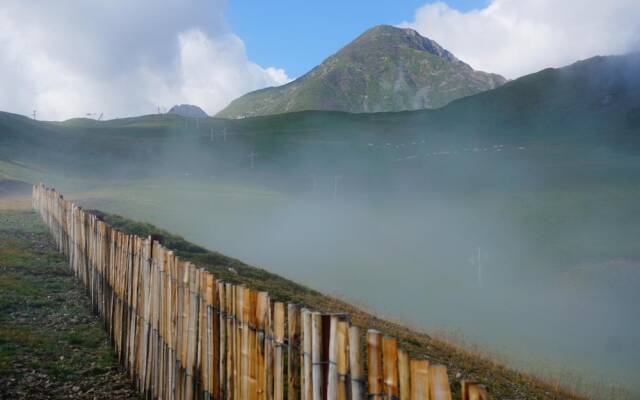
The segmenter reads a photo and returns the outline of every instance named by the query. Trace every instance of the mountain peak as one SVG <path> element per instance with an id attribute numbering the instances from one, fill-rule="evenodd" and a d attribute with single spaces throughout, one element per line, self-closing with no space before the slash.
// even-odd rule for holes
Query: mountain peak
<path id="1" fill-rule="evenodd" d="M 382 25 L 377 25 L 369 29 L 362 33 L 359 37 L 355 39 L 356 41 L 362 38 L 371 37 L 377 37 L 389 35 L 409 36 L 418 36 L 422 37 L 416 30 L 409 28 L 403 28 L 391 25 L 381 24 Z"/>
<path id="2" fill-rule="evenodd" d="M 399 111 L 441 107 L 453 100 L 497 87 L 506 81 L 503 77 L 474 70 L 434 41 L 423 36 L 413 29 L 384 25 L 378 25 L 366 31 L 309 72 L 291 83 L 278 87 L 263 89 L 249 93 L 234 101 L 216 116 L 235 118 L 308 110 L 325 110 L 355 112 L 370 112 Z"/>
<path id="3" fill-rule="evenodd" d="M 456 63 L 463 63 L 451 53 L 434 41 L 421 35 L 416 30 L 409 28 L 402 28 L 390 25 L 378 25 L 366 31 L 340 51 L 364 50 L 369 51 L 371 46 L 378 47 L 385 51 L 391 52 L 403 48 L 409 48 L 418 51 L 427 52 L 449 62 Z"/>
<path id="4" fill-rule="evenodd" d="M 207 113 L 198 106 L 189 104 L 180 104 L 178 105 L 174 105 L 168 112 L 168 114 L 173 114 L 189 118 L 204 118 L 208 117 Z"/>

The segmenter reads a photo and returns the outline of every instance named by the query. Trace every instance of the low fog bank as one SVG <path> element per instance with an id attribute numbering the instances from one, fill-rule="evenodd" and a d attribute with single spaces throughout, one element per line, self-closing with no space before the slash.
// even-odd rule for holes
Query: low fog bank
<path id="1" fill-rule="evenodd" d="M 199 176 L 193 173 L 122 182 L 102 188 L 109 198 L 89 205 L 151 222 L 195 242 L 326 292 L 365 306 L 377 312 L 430 331 L 440 331 L 480 347 L 483 352 L 496 353 L 512 365 L 562 379 L 579 386 L 584 376 L 588 385 L 618 382 L 639 391 L 634 364 L 640 354 L 638 336 L 640 320 L 636 305 L 640 299 L 640 255 L 636 249 L 640 189 L 618 174 L 616 179 L 603 179 L 595 173 L 579 179 L 581 168 L 550 168 L 577 178 L 558 182 L 558 175 L 542 176 L 540 166 L 510 163 L 511 169 L 505 170 L 505 163 L 479 157 L 456 173 L 449 161 L 432 163 L 436 174 L 419 169 L 410 177 L 403 169 L 392 181 L 359 181 L 347 172 L 339 175 L 331 167 L 313 176 L 300 173 L 291 174 L 288 188 L 283 178 L 254 168 L 231 174 Z"/>

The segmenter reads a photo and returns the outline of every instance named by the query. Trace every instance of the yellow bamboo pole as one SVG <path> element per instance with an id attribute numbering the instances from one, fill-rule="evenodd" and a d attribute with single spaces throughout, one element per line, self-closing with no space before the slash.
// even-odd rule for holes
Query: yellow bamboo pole
<path id="1" fill-rule="evenodd" d="M 266 396 L 267 400 L 273 400 L 274 396 L 274 343 L 274 321 L 273 308 L 268 300 L 266 309 L 265 326 L 265 376 Z"/>
<path id="2" fill-rule="evenodd" d="M 274 316 L 273 320 L 274 328 L 274 339 L 275 343 L 274 360 L 274 400 L 282 400 L 284 395 L 283 358 L 284 336 L 284 329 L 285 319 L 284 304 L 280 302 L 274 302 Z"/>
<path id="3" fill-rule="evenodd" d="M 226 363 L 227 367 L 226 374 L 227 380 L 225 385 L 227 393 L 226 400 L 233 400 L 235 397 L 235 367 L 234 363 L 235 347 L 235 286 L 229 283 L 226 283 L 225 287 L 227 311 L 227 320 L 226 318 L 227 331 L 226 335 L 227 341 L 226 347 L 227 351 L 227 361 Z"/>
<path id="4" fill-rule="evenodd" d="M 219 285 L 215 278 L 210 274 L 207 281 L 207 292 L 209 307 L 208 313 L 209 317 L 209 325 L 211 334 L 208 338 L 209 360 L 208 375 L 210 392 L 211 398 L 220 399 L 220 349 L 219 345 L 220 341 L 220 322 L 218 312 L 221 310 L 219 300 L 220 298 L 218 293 Z"/>
<path id="5" fill-rule="evenodd" d="M 221 281 L 217 281 L 218 293 L 218 298 L 219 324 L 218 328 L 219 342 L 218 352 L 219 362 L 217 367 L 219 374 L 219 394 L 218 398 L 222 400 L 227 400 L 227 336 L 228 328 L 227 309 L 226 287 L 225 283 Z"/>
<path id="6" fill-rule="evenodd" d="M 199 321 L 199 344 L 197 352 L 197 360 L 196 365 L 199 372 L 199 380 L 200 386 L 199 390 L 203 392 L 207 395 L 211 394 L 210 379 L 214 374 L 211 370 L 210 365 L 212 354 L 210 347 L 210 343 L 212 335 L 212 328 L 210 316 L 211 304 L 210 299 L 214 296 L 211 292 L 212 286 L 208 286 L 209 282 L 213 282 L 213 277 L 207 272 L 203 270 L 200 275 L 200 288 L 199 293 L 200 299 L 199 312 L 200 316 Z"/>
<path id="7" fill-rule="evenodd" d="M 301 339 L 303 349 L 301 361 L 302 367 L 301 380 L 302 396 L 302 400 L 312 400 L 313 395 L 312 374 L 312 361 L 311 357 L 312 349 L 312 321 L 311 323 L 312 315 L 308 309 L 303 309 L 301 313 L 302 341 Z"/>
<path id="8" fill-rule="evenodd" d="M 361 336 L 360 329 L 354 325 L 349 328 L 349 361 L 351 373 L 351 400 L 363 400 L 365 397 L 365 376 L 363 362 L 361 354 Z"/>
<path id="9" fill-rule="evenodd" d="M 327 377 L 327 393 L 326 400 L 337 400 L 338 382 L 338 376 L 337 365 L 338 351 L 337 336 L 339 317 L 333 314 L 330 318 L 329 348 L 328 359 L 329 365 Z"/>
<path id="10" fill-rule="evenodd" d="M 258 386 L 258 399 L 262 400 L 266 400 L 268 391 L 267 380 L 267 367 L 266 363 L 267 359 L 266 355 L 267 347 L 267 343 L 271 339 L 266 337 L 267 321 L 269 316 L 270 300 L 267 292 L 260 292 L 258 295 L 256 316 L 258 333 L 257 338 L 257 350 Z"/>
<path id="11" fill-rule="evenodd" d="M 322 315 L 318 312 L 313 312 L 311 316 L 311 352 L 312 374 L 312 400 L 323 400 L 323 386 L 324 386 L 322 370 Z"/>
<path id="12" fill-rule="evenodd" d="M 410 398 L 412 400 L 428 400 L 430 397 L 429 365 L 428 360 L 410 360 L 411 389 Z"/>
<path id="13" fill-rule="evenodd" d="M 452 400 L 450 389 L 447 373 L 446 367 L 443 365 L 434 365 L 429 367 L 429 372 L 430 390 L 431 400 Z"/>
<path id="14" fill-rule="evenodd" d="M 469 400 L 469 387 L 476 384 L 478 382 L 471 380 L 463 380 L 460 382 L 461 386 L 461 399 L 464 400 Z"/>
<path id="15" fill-rule="evenodd" d="M 232 384 L 234 400 L 244 400 L 242 397 L 242 303 L 243 297 L 242 286 L 234 286 L 233 295 L 234 295 L 233 310 L 234 315 L 233 322 L 234 323 L 233 338 L 234 347 L 233 352 L 233 380 Z"/>
<path id="16" fill-rule="evenodd" d="M 198 311 L 199 303 L 197 299 L 198 279 L 197 277 L 198 271 L 193 265 L 189 265 L 188 285 L 189 283 L 188 297 L 189 301 L 188 306 L 188 322 L 186 336 L 186 398 L 189 399 L 193 399 L 195 361 L 197 344 L 196 345 L 197 333 Z"/>
<path id="17" fill-rule="evenodd" d="M 288 400 L 300 400 L 300 315 L 298 308 L 295 304 L 289 303 L 287 307 L 288 347 L 288 372 L 287 376 L 288 380 Z"/>
<path id="18" fill-rule="evenodd" d="M 475 385 L 470 385 L 468 395 L 469 393 L 469 397 L 468 400 L 488 400 L 489 398 L 488 394 L 486 390 L 482 385 L 474 384 Z"/>
<path id="19" fill-rule="evenodd" d="M 368 366 L 368 393 L 367 395 L 369 399 L 383 399 L 383 395 L 382 364 L 382 334 L 378 331 L 370 328 L 367 332 L 367 344 Z"/>
<path id="20" fill-rule="evenodd" d="M 338 376 L 337 391 L 337 400 L 348 400 L 350 393 L 350 380 L 348 380 L 349 372 L 349 322 L 340 320 L 337 325 L 336 336 L 337 337 L 336 344 L 337 347 L 336 352 L 336 363 Z"/>
<path id="21" fill-rule="evenodd" d="M 241 366 L 240 370 L 241 376 L 241 384 L 240 388 L 241 398 L 244 400 L 249 400 L 250 385 L 249 387 L 250 352 L 249 348 L 250 344 L 250 316 L 251 312 L 250 307 L 250 290 L 244 286 L 239 293 L 241 297 L 241 304 L 239 309 L 241 313 L 241 343 L 240 347 L 241 361 Z"/>
<path id="22" fill-rule="evenodd" d="M 387 337 L 383 337 L 383 374 L 384 378 L 383 387 L 383 391 L 386 397 L 391 399 L 398 398 L 399 394 L 398 381 L 398 355 L 397 342 L 395 338 Z"/>
<path id="23" fill-rule="evenodd" d="M 258 400 L 259 389 L 258 380 L 258 355 L 257 328 L 258 324 L 257 319 L 257 314 L 258 292 L 251 290 L 250 295 L 249 326 L 249 386 L 249 400 Z"/>
<path id="24" fill-rule="evenodd" d="M 410 372 L 410 364 L 409 357 L 406 351 L 402 350 L 398 350 L 398 370 L 399 382 L 400 400 L 410 400 L 411 393 Z"/>
<path id="25" fill-rule="evenodd" d="M 470 380 L 461 380 L 461 400 L 488 400 L 488 395 L 486 390 L 483 385 L 479 385 L 476 381 Z"/>

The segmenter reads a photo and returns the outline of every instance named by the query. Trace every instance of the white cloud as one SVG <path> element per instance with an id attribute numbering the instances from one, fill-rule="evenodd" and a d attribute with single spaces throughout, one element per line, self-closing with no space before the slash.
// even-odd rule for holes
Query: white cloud
<path id="1" fill-rule="evenodd" d="M 436 41 L 476 69 L 499 73 L 510 79 L 548 67 L 558 67 L 592 56 L 624 53 L 633 50 L 640 44 L 640 0 L 492 0 L 486 8 L 465 12 L 458 11 L 441 2 L 427 4 L 417 10 L 413 21 L 403 22 L 401 26 L 414 28 L 423 35 Z"/>
<path id="2" fill-rule="evenodd" d="M 264 69 L 258 65 L 247 60 L 244 45 L 240 38 L 232 34 L 222 35 L 214 41 L 197 29 L 183 33 L 179 36 L 180 50 L 180 67 L 182 82 L 180 90 L 183 97 L 210 110 L 220 110 L 231 100 L 253 89 L 287 83 L 289 79 L 284 71 L 280 69 L 270 68 Z"/>
<path id="3" fill-rule="evenodd" d="M 4 84 L 0 95 L 0 110 L 29 114 L 36 109 L 40 118 L 59 119 L 82 116 L 90 112 L 104 112 L 107 118 L 153 113 L 158 105 L 168 107 L 177 103 L 192 103 L 200 105 L 212 115 L 236 97 L 248 91 L 287 82 L 289 78 L 282 69 L 264 68 L 248 60 L 243 41 L 227 31 L 223 20 L 224 0 L 59 0 L 55 2 L 48 0 L 3 0 L 0 9 L 0 78 Z"/>

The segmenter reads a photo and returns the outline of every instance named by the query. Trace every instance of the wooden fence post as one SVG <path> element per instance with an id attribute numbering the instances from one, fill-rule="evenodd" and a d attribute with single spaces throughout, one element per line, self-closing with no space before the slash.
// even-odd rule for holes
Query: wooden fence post
<path id="1" fill-rule="evenodd" d="M 449 383 L 447 373 L 446 367 L 442 365 L 434 365 L 429 367 L 429 375 L 431 400 L 452 400 L 451 396 Z"/>
<path id="2" fill-rule="evenodd" d="M 302 398 L 304 400 L 312 400 L 313 396 L 312 360 L 311 356 L 312 350 L 312 313 L 307 309 L 303 309 L 301 313 L 302 339 L 303 350 L 302 351 L 302 372 L 301 376 Z"/>
<path id="3" fill-rule="evenodd" d="M 249 400 L 258 400 L 259 391 L 258 378 L 258 328 L 257 310 L 258 296 L 258 292 L 251 290 L 250 292 L 249 337 L 249 360 L 250 364 L 249 373 Z"/>
<path id="4" fill-rule="evenodd" d="M 225 385 L 227 392 L 227 400 L 231 400 L 235 399 L 235 385 L 236 381 L 235 376 L 235 355 L 236 331 L 235 333 L 236 321 L 235 305 L 236 291 L 235 286 L 230 283 L 226 283 L 225 288 L 227 312 L 226 323 L 227 327 L 227 331 L 226 335 L 227 341 L 226 347 L 227 351 L 227 370 L 226 374 L 227 380 Z"/>
<path id="5" fill-rule="evenodd" d="M 354 325 L 349 328 L 349 361 L 351 372 L 351 400 L 361 400 L 365 399 L 365 380 L 363 363 L 361 353 L 361 338 L 360 329 Z"/>
<path id="6" fill-rule="evenodd" d="M 329 347 L 328 359 L 329 367 L 328 365 L 327 393 L 326 400 L 337 400 L 338 373 L 337 368 L 338 346 L 337 342 L 338 340 L 337 336 L 339 317 L 333 314 L 330 318 L 330 324 Z"/>
<path id="7" fill-rule="evenodd" d="M 324 379 L 322 366 L 323 356 L 323 334 L 322 330 L 323 326 L 322 319 L 322 314 L 318 312 L 313 312 L 311 316 L 311 344 L 312 384 L 312 400 L 323 400 Z"/>
<path id="8" fill-rule="evenodd" d="M 338 377 L 337 388 L 337 400 L 345 400 L 349 399 L 350 392 L 349 363 L 349 322 L 342 320 L 338 322 L 336 334 L 336 347 L 337 345 L 336 354 L 336 364 Z"/>
<path id="9" fill-rule="evenodd" d="M 387 399 L 395 399 L 399 397 L 398 378 L 398 358 L 397 339 L 385 336 L 383 339 L 383 377 L 384 375 L 383 391 Z"/>
<path id="10" fill-rule="evenodd" d="M 219 388 L 219 399 L 226 400 L 227 392 L 227 312 L 227 308 L 225 283 L 219 280 L 216 282 L 218 290 L 218 300 L 217 309 L 219 322 L 218 323 L 219 335 L 218 340 L 218 357 L 219 359 L 217 367 L 219 376 L 218 382 Z"/>
<path id="11" fill-rule="evenodd" d="M 269 391 L 267 383 L 267 358 L 266 353 L 268 348 L 267 343 L 271 340 L 267 336 L 267 323 L 269 315 L 270 302 L 269 297 L 267 292 L 261 292 L 258 294 L 257 305 L 257 326 L 258 330 L 257 343 L 258 353 L 257 357 L 258 379 L 258 399 L 263 400 L 267 400 L 267 394 Z"/>
<path id="12" fill-rule="evenodd" d="M 241 328 L 242 342 L 240 349 L 241 355 L 241 392 L 240 390 L 242 400 L 250 400 L 250 386 L 249 382 L 250 378 L 250 363 L 251 361 L 250 348 L 251 300 L 250 289 L 243 287 L 242 291 L 240 292 L 242 300 L 242 305 L 240 309 L 242 316 Z"/>
<path id="13" fill-rule="evenodd" d="M 476 382 L 472 380 L 463 380 L 460 382 L 461 386 L 461 399 L 464 400 L 469 400 L 469 387 L 472 385 L 476 384 Z"/>
<path id="14" fill-rule="evenodd" d="M 283 366 L 284 358 L 283 360 L 284 337 L 284 304 L 280 302 L 274 302 L 274 336 L 275 344 L 274 367 L 274 400 L 283 400 L 284 391 Z"/>
<path id="15" fill-rule="evenodd" d="M 411 393 L 410 372 L 410 364 L 409 357 L 406 351 L 402 350 L 398 350 L 398 370 L 400 390 L 400 400 L 410 400 Z"/>
<path id="16" fill-rule="evenodd" d="M 287 307 L 288 348 L 288 393 L 287 400 L 300 400 L 300 315 L 298 308 L 295 304 L 289 303 Z"/>
<path id="17" fill-rule="evenodd" d="M 475 381 L 471 380 L 463 380 L 461 383 L 461 396 L 462 400 L 488 400 L 488 395 L 484 387 L 480 385 Z"/>
<path id="18" fill-rule="evenodd" d="M 429 363 L 427 360 L 410 360 L 410 377 L 411 385 L 410 400 L 427 400 L 430 398 Z"/>
<path id="19" fill-rule="evenodd" d="M 382 364 L 382 334 L 378 331 L 370 328 L 367 332 L 368 378 L 368 392 L 367 397 L 370 399 L 383 399 Z"/>

